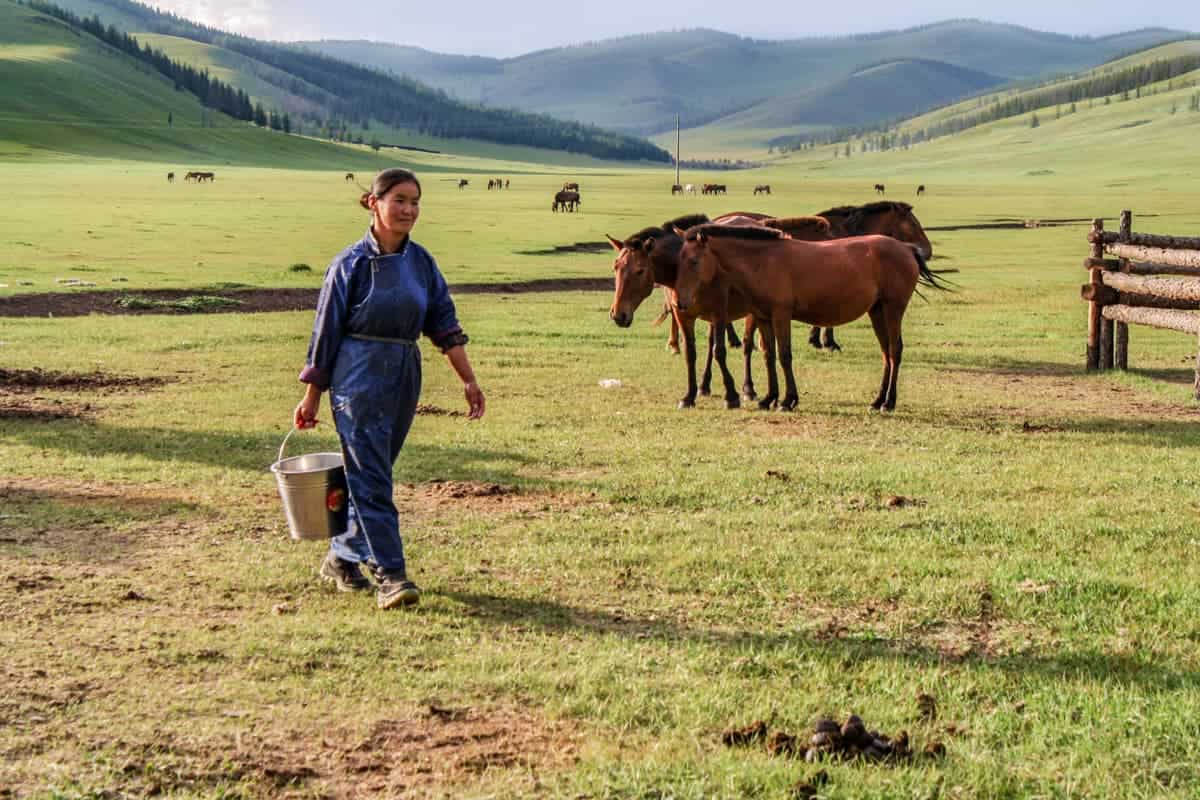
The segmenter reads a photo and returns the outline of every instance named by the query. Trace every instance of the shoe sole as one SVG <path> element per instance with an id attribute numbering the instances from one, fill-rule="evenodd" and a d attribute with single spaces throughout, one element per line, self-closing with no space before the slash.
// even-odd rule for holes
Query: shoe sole
<path id="1" fill-rule="evenodd" d="M 385 610 L 395 608 L 399 606 L 412 606 L 419 603 L 420 595 L 419 590 L 405 590 L 392 597 L 385 599 L 377 599 L 377 604 L 380 609 Z"/>

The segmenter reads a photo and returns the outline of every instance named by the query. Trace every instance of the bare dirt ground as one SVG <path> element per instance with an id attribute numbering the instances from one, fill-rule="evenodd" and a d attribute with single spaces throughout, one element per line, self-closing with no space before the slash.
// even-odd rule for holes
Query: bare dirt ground
<path id="1" fill-rule="evenodd" d="M 0 299 L 0 317 L 69 317 L 89 315 L 223 313 L 240 313 L 310 311 L 316 306 L 319 288 L 267 288 L 224 290 L 208 290 L 199 288 L 175 290 L 83 291 L 20 294 Z M 609 291 L 612 287 L 612 278 L 554 278 L 506 283 L 468 283 L 452 285 L 452 294 L 512 294 L 573 291 Z M 133 297 L 160 302 L 172 302 L 199 295 L 237 300 L 237 305 L 188 310 L 169 308 L 129 308 L 118 304 L 118 299 Z"/>

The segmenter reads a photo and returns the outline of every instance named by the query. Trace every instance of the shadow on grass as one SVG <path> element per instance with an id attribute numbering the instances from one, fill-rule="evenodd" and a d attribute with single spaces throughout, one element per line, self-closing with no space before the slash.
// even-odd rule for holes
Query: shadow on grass
<path id="1" fill-rule="evenodd" d="M 641 641 L 684 642 L 708 645 L 730 651 L 730 660 L 746 653 L 789 647 L 826 651 L 851 662 L 870 659 L 891 661 L 906 666 L 934 669 L 944 666 L 948 661 L 937 649 L 918 644 L 882 638 L 866 640 L 819 636 L 808 632 L 782 633 L 731 632 L 696 628 L 657 619 L 643 619 L 633 615 L 579 607 L 543 600 L 530 600 L 459 591 L 447 591 L 440 594 L 470 608 L 472 617 L 494 625 L 537 625 L 549 632 L 583 632 L 602 635 L 618 635 Z M 971 656 L 953 661 L 964 666 L 1022 674 L 1034 673 L 1046 678 L 1072 682 L 1123 682 L 1160 690 L 1200 689 L 1200 671 L 1181 669 L 1147 659 L 1092 651 L 1063 652 L 1050 656 Z"/>
<path id="2" fill-rule="evenodd" d="M 265 473 L 276 459 L 286 431 L 262 431 L 243 433 L 182 429 L 117 427 L 71 420 L 51 424 L 23 423 L 7 426 L 0 434 L 0 441 L 12 441 L 38 448 L 95 457 L 117 456 Z M 406 480 L 425 480 L 431 478 L 488 480 L 500 482 L 519 482 L 515 474 L 504 463 L 527 464 L 533 459 L 520 453 L 465 447 L 445 447 L 410 442 L 403 449 L 401 460 L 407 462 Z M 290 439 L 285 456 L 339 449 L 330 429 L 322 438 Z"/>

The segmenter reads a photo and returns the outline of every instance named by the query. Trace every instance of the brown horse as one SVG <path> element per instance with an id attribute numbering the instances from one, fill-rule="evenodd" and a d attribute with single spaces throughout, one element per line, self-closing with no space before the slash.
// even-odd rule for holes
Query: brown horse
<path id="1" fill-rule="evenodd" d="M 817 215 L 829 221 L 833 238 L 840 238 L 875 234 L 888 236 L 918 247 L 926 260 L 932 258 L 932 248 L 921 224 L 913 212 L 912 206 L 904 202 L 878 201 L 860 206 L 843 206 L 822 211 Z M 808 342 L 815 348 L 840 351 L 840 345 L 835 341 L 833 328 L 812 327 Z"/>
<path id="2" fill-rule="evenodd" d="M 175 177 L 175 176 L 174 172 L 168 172 L 167 177 L 168 182 L 173 182 Z"/>
<path id="3" fill-rule="evenodd" d="M 875 192 L 880 195 L 885 194 L 886 189 L 884 184 L 876 183 L 874 187 Z"/>
<path id="4" fill-rule="evenodd" d="M 575 191 L 565 190 L 561 190 L 555 194 L 551 210 L 556 212 L 560 209 L 566 212 L 574 212 L 577 208 L 581 206 L 581 199 L 579 193 Z"/>
<path id="5" fill-rule="evenodd" d="M 783 232 L 765 227 L 697 225 L 685 233 L 676 280 L 677 304 L 682 313 L 709 301 L 713 293 L 722 294 L 748 304 L 755 317 L 770 324 L 779 348 L 779 360 L 785 375 L 786 391 L 780 407 L 791 411 L 799 402 L 792 365 L 790 324 L 793 319 L 828 327 L 844 324 L 869 314 L 883 355 L 884 370 L 879 393 L 870 407 L 892 411 L 896 405 L 898 373 L 903 353 L 901 321 L 918 283 L 943 289 L 916 248 L 886 236 L 867 236 L 821 242 L 789 240 Z M 777 387 L 772 386 L 760 406 L 773 401 Z M 719 320 L 734 310 L 715 313 Z"/>
<path id="6" fill-rule="evenodd" d="M 345 173 L 344 182 L 352 182 L 356 180 L 354 173 L 350 172 Z"/>
<path id="7" fill-rule="evenodd" d="M 764 185 L 756 185 L 752 193 L 755 195 L 762 193 L 769 195 L 771 194 L 771 189 L 770 185 Z"/>
<path id="8" fill-rule="evenodd" d="M 675 228 L 707 223 L 709 219 L 703 214 L 686 216 L 657 227 L 645 228 L 622 241 L 607 236 L 617 254 L 614 264 L 615 291 L 609 317 L 620 327 L 630 327 L 637 308 L 652 292 L 656 284 L 663 286 L 671 299 L 678 269 L 678 255 L 684 241 L 675 233 Z M 727 365 L 724 331 L 728 321 L 747 315 L 744 305 L 736 294 L 710 293 L 686 313 L 679 313 L 672 309 L 673 320 L 684 332 L 688 385 L 686 393 L 679 403 L 680 409 L 694 406 L 697 393 L 708 394 L 714 353 L 723 378 L 727 408 L 735 408 L 741 404 Z M 696 364 L 695 323 L 699 318 L 710 322 L 708 357 L 702 382 L 697 386 Z M 743 392 L 748 398 L 755 398 L 750 366 L 752 334 L 748 333 L 744 341 L 745 365 Z M 719 308 L 711 307 L 706 301 L 719 302 Z M 727 316 L 717 320 L 717 311 Z M 752 320 L 747 320 L 748 330 L 752 330 Z"/>
<path id="9" fill-rule="evenodd" d="M 925 185 L 922 184 L 917 187 L 916 194 L 917 197 L 920 197 L 924 195 L 926 191 Z"/>

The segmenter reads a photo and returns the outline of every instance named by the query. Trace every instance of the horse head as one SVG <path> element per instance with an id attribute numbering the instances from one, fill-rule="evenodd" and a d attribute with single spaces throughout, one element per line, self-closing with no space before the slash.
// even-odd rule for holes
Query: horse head
<path id="1" fill-rule="evenodd" d="M 910 207 L 903 212 L 899 210 L 893 215 L 892 230 L 888 234 L 892 237 L 908 243 L 918 248 L 924 258 L 928 259 L 932 257 L 932 247 L 922 226 Z"/>
<path id="2" fill-rule="evenodd" d="M 716 257 L 709 246 L 710 237 L 702 225 L 685 231 L 677 227 L 673 227 L 673 233 L 683 241 L 678 260 L 678 269 L 675 286 L 677 307 L 684 312 L 695 302 L 700 287 L 715 280 L 717 269 Z"/>
<path id="3" fill-rule="evenodd" d="M 629 327 L 632 323 L 634 313 L 638 307 L 652 292 L 655 284 L 655 273 L 652 257 L 658 244 L 657 237 L 649 231 L 631 237 L 627 242 L 605 235 L 617 254 L 613 266 L 615 278 L 614 298 L 610 310 L 610 317 L 619 327 Z"/>

